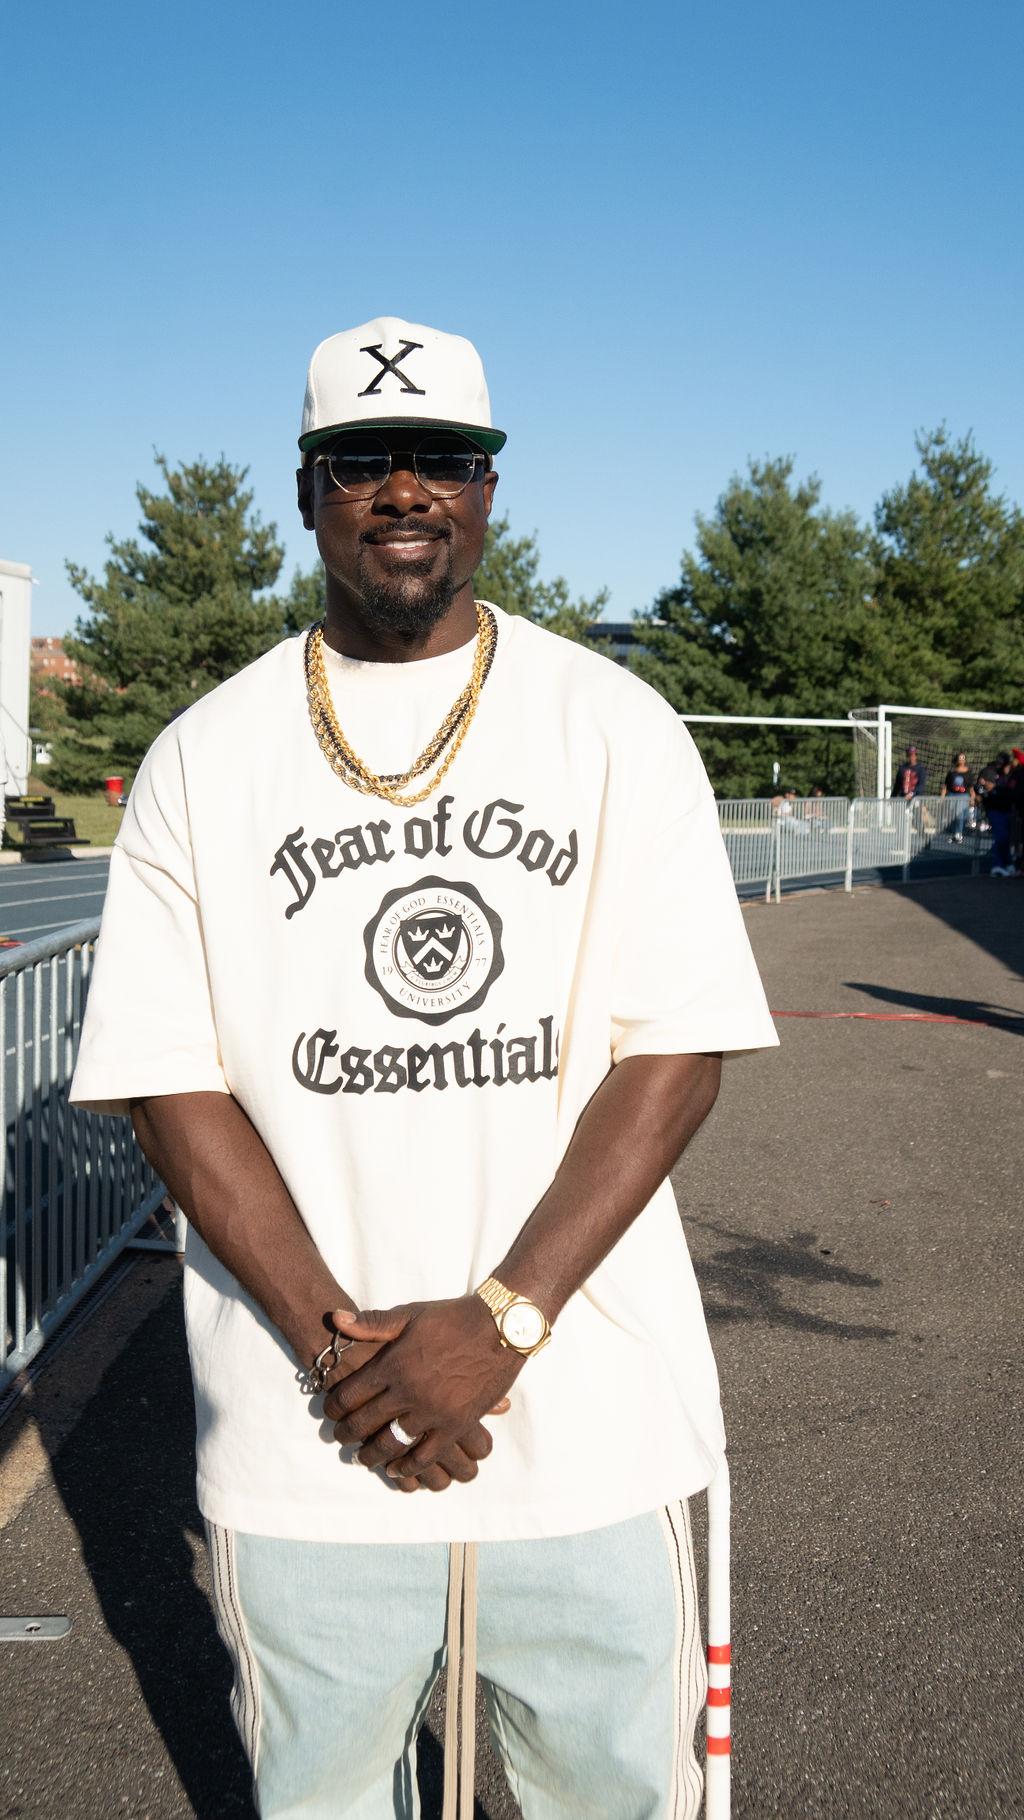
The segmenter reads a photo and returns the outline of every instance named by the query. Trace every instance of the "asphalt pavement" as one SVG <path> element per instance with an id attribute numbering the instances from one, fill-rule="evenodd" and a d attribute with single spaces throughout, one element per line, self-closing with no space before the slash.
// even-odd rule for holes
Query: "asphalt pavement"
<path id="1" fill-rule="evenodd" d="M 26 942 L 68 925 L 100 915 L 107 884 L 109 856 L 52 860 L 38 857 L 0 868 L 0 936 Z"/>
<path id="2" fill-rule="evenodd" d="M 744 912 L 783 1038 L 780 1052 L 732 1060 L 718 1106 L 677 1172 L 677 1186 L 721 1371 L 733 1473 L 734 1813 L 738 1820 L 938 1820 L 1024 1814 L 1021 1732 L 1021 1491 L 1019 1110 L 1024 1069 L 1024 882 L 975 878 L 884 889 L 797 894 Z M 206 1600 L 206 1566 L 192 1490 L 191 1411 L 176 1264 L 146 1255 L 44 1369 L 20 1413 L 0 1428 L 0 1610 L 70 1615 L 75 1627 L 66 1643 L 0 1644 L 0 1815 L 4 1820 L 251 1819 L 245 1772 L 226 1711 L 226 1674 Z M 516 1813 L 484 1744 L 478 1758 L 477 1815 L 506 1820 Z M 424 1815 L 437 1815 L 440 1751 L 436 1735 L 423 1735 Z"/>

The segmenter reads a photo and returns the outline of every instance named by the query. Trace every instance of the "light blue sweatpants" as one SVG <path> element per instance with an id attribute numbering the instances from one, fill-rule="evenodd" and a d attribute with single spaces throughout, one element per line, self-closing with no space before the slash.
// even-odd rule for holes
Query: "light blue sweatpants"
<path id="1" fill-rule="evenodd" d="M 478 1659 L 495 1746 L 526 1820 L 696 1820 L 703 1790 L 693 1742 L 707 1690 L 688 1509 L 682 1502 L 610 1527 L 561 1538 L 478 1545 Z M 444 1657 L 449 1551 L 446 1545 L 345 1545 L 281 1540 L 210 1527 L 209 1534 L 217 1622 L 234 1664 L 233 1711 L 251 1765 L 261 1820 L 410 1820 L 419 1813 L 414 1762 L 415 1737 Z"/>

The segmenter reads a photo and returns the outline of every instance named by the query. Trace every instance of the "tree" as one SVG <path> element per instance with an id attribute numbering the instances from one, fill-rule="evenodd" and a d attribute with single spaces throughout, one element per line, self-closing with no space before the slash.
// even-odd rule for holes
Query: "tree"
<path id="1" fill-rule="evenodd" d="M 512 538 L 507 515 L 488 524 L 481 564 L 474 579 L 477 595 L 511 614 L 523 616 L 577 642 L 591 642 L 586 633 L 600 618 L 609 596 L 605 588 L 591 598 L 572 599 L 567 581 L 561 575 L 549 582 L 539 579 L 540 553 L 535 534 Z"/>
<path id="2" fill-rule="evenodd" d="M 734 476 L 709 517 L 697 515 L 696 552 L 684 552 L 679 586 L 661 593 L 650 613 L 641 617 L 645 649 L 632 664 L 681 712 L 844 718 L 848 708 L 870 698 L 883 654 L 873 596 L 874 570 L 869 532 L 849 512 L 835 513 L 821 506 L 818 478 L 795 482 L 791 457 L 750 462 L 747 477 Z M 829 790 L 844 791 L 853 779 L 848 739 L 825 731 L 786 737 L 783 730 L 750 728 L 724 731 L 701 728 L 700 749 L 719 793 L 734 796 L 764 793 L 772 783 L 772 760 L 788 753 L 783 783 L 804 791 L 819 783 Z"/>
<path id="3" fill-rule="evenodd" d="M 62 729 L 66 718 L 62 703 L 53 691 L 52 686 L 48 688 L 41 686 L 33 673 L 30 677 L 29 710 L 29 729 L 34 734 L 38 733 L 45 738 L 51 738 Z"/>
<path id="4" fill-rule="evenodd" d="M 66 718 L 55 739 L 49 777 L 65 788 L 94 788 L 106 771 L 133 774 L 147 747 L 176 711 L 187 706 L 269 648 L 281 635 L 281 610 L 275 599 L 258 597 L 276 582 L 284 556 L 273 525 L 262 526 L 244 484 L 247 470 L 233 468 L 225 459 L 172 466 L 160 455 L 156 461 L 166 487 L 160 493 L 138 486 L 141 540 L 108 541 L 110 552 L 101 581 L 69 562 L 68 576 L 88 608 L 64 646 L 83 671 L 82 683 L 57 685 Z"/>
<path id="5" fill-rule="evenodd" d="M 278 597 L 278 605 L 282 630 L 285 634 L 302 632 L 310 625 L 323 619 L 326 608 L 325 571 L 319 560 L 311 571 L 305 572 L 296 569 L 286 594 Z"/>
<path id="6" fill-rule="evenodd" d="M 977 451 L 970 434 L 956 441 L 941 427 L 915 439 L 921 470 L 883 496 L 875 515 L 878 569 L 877 596 L 896 661 L 908 648 L 913 656 L 912 693 L 889 691 L 882 699 L 1013 712 L 1020 708 L 1024 676 L 1024 522 L 1019 508 L 992 492 L 993 465 Z"/>

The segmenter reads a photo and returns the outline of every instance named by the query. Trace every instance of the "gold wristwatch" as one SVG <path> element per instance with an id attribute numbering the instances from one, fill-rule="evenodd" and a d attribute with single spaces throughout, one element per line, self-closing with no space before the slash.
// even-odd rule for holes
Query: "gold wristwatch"
<path id="1" fill-rule="evenodd" d="M 516 1351 L 523 1357 L 531 1357 L 545 1346 L 551 1338 L 551 1327 L 540 1308 L 504 1285 L 494 1277 L 488 1277 L 476 1290 L 493 1316 L 502 1345 Z"/>

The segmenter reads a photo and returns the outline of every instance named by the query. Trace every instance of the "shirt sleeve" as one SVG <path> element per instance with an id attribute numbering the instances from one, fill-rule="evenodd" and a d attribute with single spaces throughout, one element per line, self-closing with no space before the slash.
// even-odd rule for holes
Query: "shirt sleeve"
<path id="1" fill-rule="evenodd" d="M 659 788 L 647 794 L 655 813 L 636 818 L 632 834 L 624 844 L 623 891 L 612 999 L 611 1051 L 615 1063 L 637 1054 L 732 1053 L 777 1046 L 778 1040 L 744 924 L 720 828 L 717 807 L 700 758 L 682 722 L 676 721 L 670 732 L 669 749 L 655 772 Z"/>
<path id="2" fill-rule="evenodd" d="M 71 1101 L 98 1112 L 126 1112 L 130 1099 L 192 1091 L 230 1092 L 222 1067 L 211 1000 L 200 909 L 197 901 L 180 754 L 172 729 L 154 745 L 137 778 L 113 855 L 77 1063 L 70 1093 Z"/>

